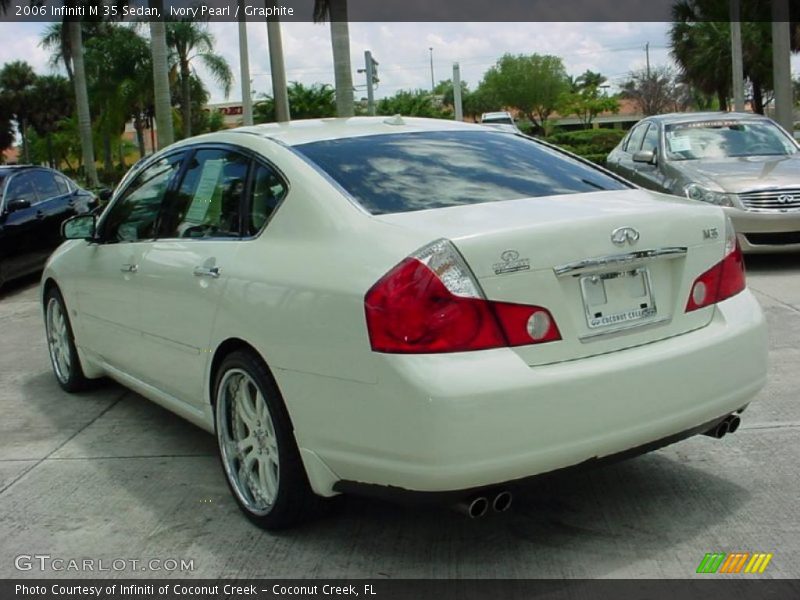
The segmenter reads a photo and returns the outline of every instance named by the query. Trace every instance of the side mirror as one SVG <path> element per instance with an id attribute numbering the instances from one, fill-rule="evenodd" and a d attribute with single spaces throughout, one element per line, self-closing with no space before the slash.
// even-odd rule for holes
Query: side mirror
<path id="1" fill-rule="evenodd" d="M 9 213 L 30 208 L 31 204 L 29 200 L 20 198 L 9 201 L 7 206 L 7 210 Z"/>
<path id="2" fill-rule="evenodd" d="M 98 192 L 98 197 L 101 202 L 107 202 L 111 199 L 113 194 L 113 190 L 105 188 Z"/>
<path id="3" fill-rule="evenodd" d="M 61 231 L 63 239 L 81 239 L 93 242 L 96 238 L 96 216 L 89 214 L 84 215 L 78 215 L 70 218 L 62 223 Z"/>
<path id="4" fill-rule="evenodd" d="M 639 163 L 644 163 L 654 165 L 656 162 L 656 156 L 655 152 L 651 151 L 646 151 L 642 150 L 635 153 L 632 158 L 634 162 Z"/>

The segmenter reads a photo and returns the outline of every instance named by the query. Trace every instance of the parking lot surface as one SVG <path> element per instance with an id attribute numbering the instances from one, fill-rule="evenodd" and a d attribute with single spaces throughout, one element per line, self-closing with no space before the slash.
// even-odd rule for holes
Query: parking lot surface
<path id="1" fill-rule="evenodd" d="M 749 282 L 766 312 L 770 328 L 770 378 L 767 386 L 744 414 L 740 431 L 719 441 L 701 435 L 636 459 L 588 472 L 565 474 L 539 479 L 516 496 L 511 512 L 473 521 L 443 508 L 412 508 L 359 498 L 337 498 L 326 515 L 299 529 L 273 535 L 255 528 L 238 512 L 220 471 L 213 437 L 117 384 L 107 383 L 79 396 L 62 393 L 50 371 L 35 280 L 24 280 L 0 292 L 0 577 L 145 577 L 596 578 L 683 578 L 692 576 L 707 552 L 774 552 L 764 577 L 800 578 L 800 517 L 798 513 L 800 448 L 800 256 L 748 257 Z M 94 561 L 95 570 L 63 571 L 18 570 L 20 555 Z M 168 560 L 191 561 L 191 570 L 156 570 Z M 120 570 L 96 571 L 102 559 L 104 566 L 127 564 Z M 647 402 L 647 390 L 641 390 L 641 401 Z"/>

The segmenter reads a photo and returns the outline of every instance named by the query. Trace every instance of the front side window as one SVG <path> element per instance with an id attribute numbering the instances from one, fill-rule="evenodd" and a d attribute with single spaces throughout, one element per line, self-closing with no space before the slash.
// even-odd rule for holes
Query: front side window
<path id="1" fill-rule="evenodd" d="M 796 154 L 800 152 L 796 143 L 774 124 L 766 120 L 748 120 L 721 119 L 668 125 L 665 131 L 667 156 L 672 160 L 720 159 L 751 156 L 783 156 Z"/>
<path id="2" fill-rule="evenodd" d="M 27 201 L 32 205 L 37 203 L 38 199 L 31 177 L 27 174 L 20 174 L 10 180 L 6 193 L 6 203 L 17 201 Z"/>
<path id="3" fill-rule="evenodd" d="M 329 140 L 298 145 L 293 148 L 322 169 L 371 214 L 385 214 L 534 197 L 629 189 L 625 184 L 601 171 L 524 137 L 508 135 L 489 130 L 473 131 L 459 130 L 377 135 Z"/>
<path id="4" fill-rule="evenodd" d="M 199 149 L 192 157 L 177 193 L 165 204 L 158 232 L 159 238 L 190 238 L 239 237 L 241 229 L 241 209 L 244 197 L 250 159 L 236 151 L 217 149 Z"/>
<path id="5" fill-rule="evenodd" d="M 177 154 L 162 158 L 139 173 L 110 210 L 102 226 L 103 236 L 107 242 L 131 242 L 154 238 L 161 206 L 171 181 L 179 170 L 184 154 Z"/>
<path id="6" fill-rule="evenodd" d="M 629 136 L 625 149 L 627 153 L 633 154 L 637 152 L 641 147 L 648 125 L 648 123 L 645 123 L 638 125 L 634 128 Z"/>
<path id="7" fill-rule="evenodd" d="M 655 153 L 658 153 L 659 135 L 658 127 L 655 123 L 651 123 L 644 138 L 642 145 L 642 151 L 647 151 Z"/>

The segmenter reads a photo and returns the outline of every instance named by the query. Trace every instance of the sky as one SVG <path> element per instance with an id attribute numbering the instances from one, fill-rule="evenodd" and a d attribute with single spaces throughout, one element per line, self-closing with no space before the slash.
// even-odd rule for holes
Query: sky
<path id="1" fill-rule="evenodd" d="M 516 23 L 350 23 L 351 55 L 356 98 L 366 97 L 364 76 L 355 72 L 364 65 L 364 50 L 370 50 L 379 64 L 380 83 L 376 91 L 376 99 L 390 95 L 401 89 L 431 88 L 430 48 L 433 48 L 433 68 L 435 82 L 452 77 L 452 64 L 459 61 L 462 79 L 474 89 L 486 70 L 504 53 L 523 54 L 540 53 L 561 56 L 569 75 L 578 75 L 588 69 L 605 74 L 613 88 L 625 80 L 630 71 L 644 67 L 646 63 L 645 45 L 649 43 L 651 66 L 670 65 L 667 33 L 669 24 L 642 22 L 559 23 L 555 22 L 522 22 Z M 320 83 L 333 84 L 333 67 L 329 24 L 282 23 L 282 31 L 287 79 L 305 84 Z M 45 23 L 0 23 L 0 64 L 14 60 L 26 60 L 41 74 L 60 71 L 50 66 L 48 54 L 38 46 Z M 238 23 L 212 23 L 207 26 L 216 38 L 216 50 L 227 59 L 235 75 L 233 90 L 228 99 L 202 68 L 197 69 L 211 93 L 211 103 L 240 101 Z M 252 87 L 255 95 L 271 92 L 271 84 L 265 23 L 247 23 Z M 800 73 L 800 57 L 794 55 L 792 61 L 793 73 Z"/>

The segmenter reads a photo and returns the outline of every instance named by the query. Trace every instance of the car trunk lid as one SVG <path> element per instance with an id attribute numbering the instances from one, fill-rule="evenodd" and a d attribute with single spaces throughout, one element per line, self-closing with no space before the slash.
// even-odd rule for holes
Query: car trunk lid
<path id="1" fill-rule="evenodd" d="M 489 300 L 543 306 L 551 312 L 561 332 L 561 342 L 516 347 L 514 351 L 530 365 L 546 364 L 606 353 L 681 334 L 707 325 L 713 315 L 713 306 L 686 314 L 686 303 L 695 278 L 720 260 L 724 252 L 725 214 L 719 209 L 638 190 L 534 198 L 379 216 L 379 220 L 410 229 L 434 239 L 440 236 L 451 240 L 464 257 Z"/>

